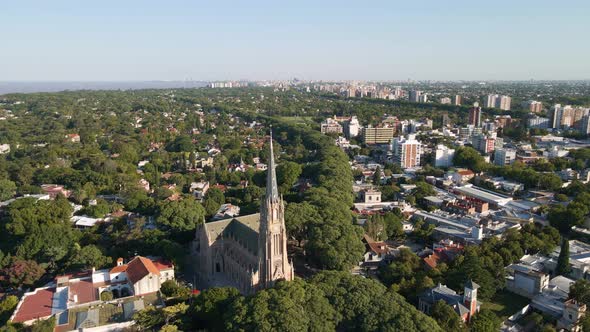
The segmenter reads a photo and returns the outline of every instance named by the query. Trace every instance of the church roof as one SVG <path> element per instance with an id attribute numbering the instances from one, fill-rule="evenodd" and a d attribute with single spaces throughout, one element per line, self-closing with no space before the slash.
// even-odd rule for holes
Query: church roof
<path id="1" fill-rule="evenodd" d="M 206 223 L 204 226 L 207 233 L 207 237 L 212 241 L 225 237 L 234 239 L 244 247 L 254 254 L 258 254 L 258 242 L 260 219 L 260 213 L 254 214 L 216 221 Z"/>

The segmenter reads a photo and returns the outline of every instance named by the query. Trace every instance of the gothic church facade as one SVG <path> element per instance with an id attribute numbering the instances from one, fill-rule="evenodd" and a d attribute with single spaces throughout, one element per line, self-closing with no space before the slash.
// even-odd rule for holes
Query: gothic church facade
<path id="1" fill-rule="evenodd" d="M 279 194 L 277 184 L 271 131 L 269 146 L 270 152 L 266 183 L 266 193 L 261 204 L 261 209 L 260 213 L 204 223 L 197 228 L 194 244 L 196 275 L 199 284 L 208 287 L 233 286 L 245 294 L 249 294 L 261 289 L 270 287 L 278 280 L 292 280 L 294 276 L 293 264 L 288 260 L 287 251 L 287 238 L 284 217 L 284 203 L 282 198 Z"/>

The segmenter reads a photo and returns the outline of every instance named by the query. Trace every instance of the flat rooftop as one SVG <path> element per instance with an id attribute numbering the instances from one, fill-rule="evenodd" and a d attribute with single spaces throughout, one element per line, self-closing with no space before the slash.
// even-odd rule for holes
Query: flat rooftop
<path id="1" fill-rule="evenodd" d="M 453 189 L 468 196 L 473 197 L 480 199 L 489 203 L 493 203 L 499 205 L 505 205 L 513 199 L 511 197 L 503 195 L 481 188 L 474 186 L 462 186 L 460 187 L 456 187 Z"/>

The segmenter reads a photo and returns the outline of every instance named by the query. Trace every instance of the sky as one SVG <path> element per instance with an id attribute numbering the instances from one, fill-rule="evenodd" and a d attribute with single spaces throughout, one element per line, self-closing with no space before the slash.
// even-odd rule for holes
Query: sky
<path id="1" fill-rule="evenodd" d="M 502 0 L 361 1 L 285 0 L 265 1 L 251 0 L 235 1 L 125 0 L 111 1 L 19 0 L 4 2 L 0 8 L 0 81 L 135 81 L 158 80 L 267 80 L 297 78 L 307 80 L 498 80 L 590 79 L 590 1 Z"/>

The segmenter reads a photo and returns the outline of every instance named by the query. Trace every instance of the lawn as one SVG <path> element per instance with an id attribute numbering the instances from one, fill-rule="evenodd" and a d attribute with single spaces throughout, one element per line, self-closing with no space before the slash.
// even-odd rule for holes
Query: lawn
<path id="1" fill-rule="evenodd" d="M 503 290 L 496 293 L 493 298 L 489 301 L 485 301 L 482 305 L 482 309 L 488 309 L 494 312 L 495 314 L 503 319 L 505 319 L 512 315 L 525 306 L 530 303 L 530 299 L 521 296 L 510 292 L 506 290 Z"/>
<path id="2" fill-rule="evenodd" d="M 287 122 L 291 124 L 298 124 L 296 123 L 305 124 L 312 124 L 310 125 L 316 124 L 316 123 L 311 116 L 304 116 L 300 117 L 298 116 L 296 117 L 282 116 L 277 117 L 282 121 Z"/>

